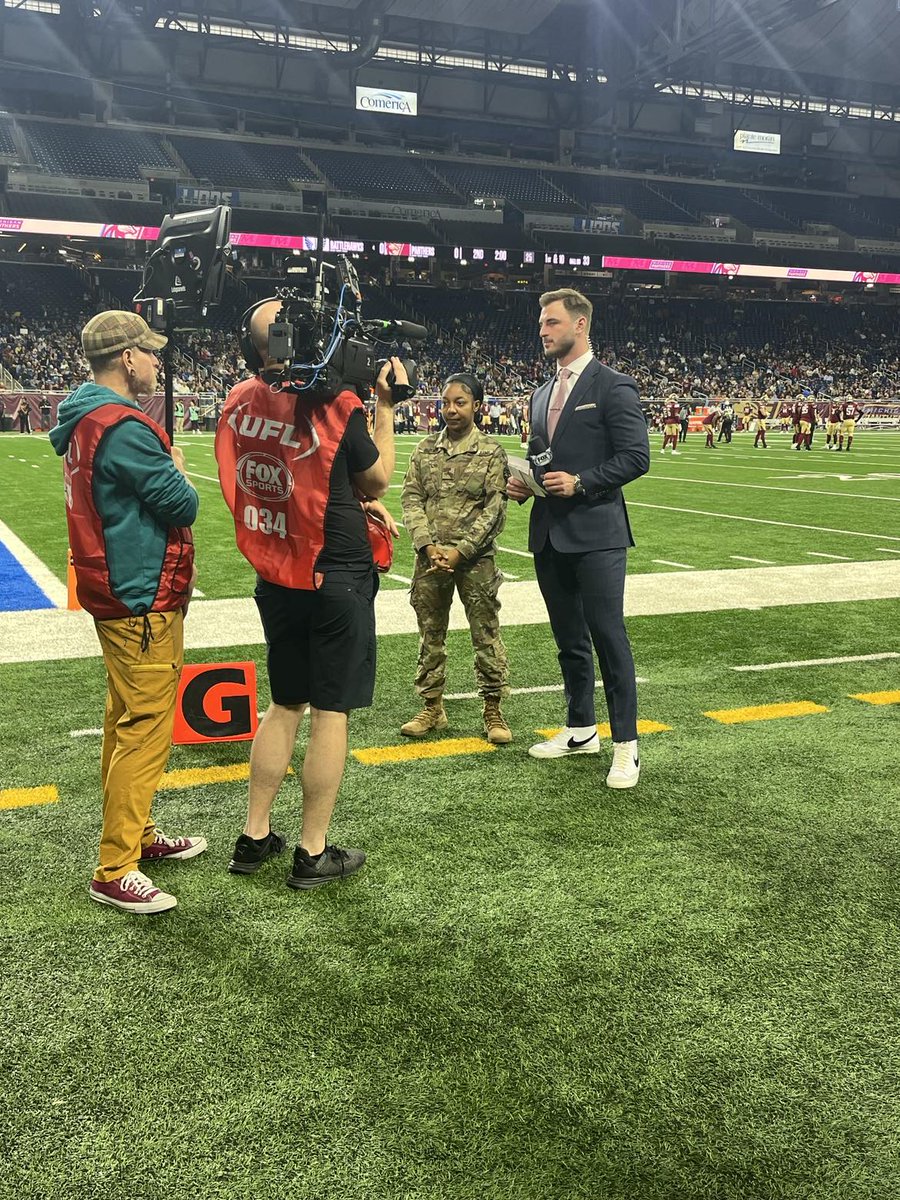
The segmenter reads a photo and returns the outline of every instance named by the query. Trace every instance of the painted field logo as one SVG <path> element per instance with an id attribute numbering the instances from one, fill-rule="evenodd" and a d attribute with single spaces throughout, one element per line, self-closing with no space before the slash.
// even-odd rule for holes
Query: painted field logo
<path id="1" fill-rule="evenodd" d="M 292 493 L 294 480 L 284 463 L 270 455 L 251 452 L 241 457 L 237 464 L 237 483 L 243 491 L 259 499 L 285 501 Z"/>

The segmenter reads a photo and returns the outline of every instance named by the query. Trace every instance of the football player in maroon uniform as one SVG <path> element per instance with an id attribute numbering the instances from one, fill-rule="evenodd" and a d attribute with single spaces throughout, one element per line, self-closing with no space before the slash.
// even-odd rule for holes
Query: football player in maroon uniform
<path id="1" fill-rule="evenodd" d="M 856 421 L 862 416 L 862 407 L 856 402 L 852 400 L 845 400 L 840 409 L 841 428 L 838 447 L 839 451 L 844 449 L 844 439 L 847 439 L 846 449 L 849 452 L 853 439 Z"/>
<path id="2" fill-rule="evenodd" d="M 834 450 L 838 448 L 838 440 L 840 428 L 841 416 L 841 405 L 836 401 L 832 401 L 829 407 L 828 416 L 826 426 L 826 448 L 829 450 Z"/>
<path id="3" fill-rule="evenodd" d="M 720 409 L 713 409 L 704 415 L 701 422 L 706 434 L 706 448 L 715 448 L 714 434 L 718 427 L 721 417 Z"/>
<path id="4" fill-rule="evenodd" d="M 681 453 L 677 448 L 681 430 L 680 405 L 677 399 L 673 398 L 666 402 L 663 415 L 663 425 L 664 435 L 661 453 L 665 453 L 666 446 L 671 443 L 673 456 Z"/>
<path id="5" fill-rule="evenodd" d="M 794 421 L 797 432 L 795 436 L 795 448 L 799 450 L 804 447 L 807 451 L 811 449 L 812 432 L 816 424 L 816 406 L 812 399 L 801 397 L 794 408 Z"/>

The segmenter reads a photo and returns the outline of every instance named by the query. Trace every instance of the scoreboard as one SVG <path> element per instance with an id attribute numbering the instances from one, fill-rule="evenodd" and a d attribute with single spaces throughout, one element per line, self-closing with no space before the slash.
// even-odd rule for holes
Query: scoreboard
<path id="1" fill-rule="evenodd" d="M 522 251 L 506 249 L 495 249 L 479 247 L 462 247 L 458 246 L 453 248 L 453 258 L 460 263 L 490 263 L 503 264 L 517 268 L 544 266 L 571 267 L 590 267 L 592 263 L 591 256 L 586 254 L 547 253 L 529 250 Z M 594 255 L 594 260 L 599 266 L 599 259 Z"/>

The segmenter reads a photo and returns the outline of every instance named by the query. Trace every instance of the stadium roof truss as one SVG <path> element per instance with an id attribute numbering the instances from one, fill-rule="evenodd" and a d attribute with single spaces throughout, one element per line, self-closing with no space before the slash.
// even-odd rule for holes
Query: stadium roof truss
<path id="1" fill-rule="evenodd" d="M 168 36 L 199 40 L 194 62 L 198 88 L 251 87 L 254 81 L 226 79 L 205 67 L 215 50 L 229 45 L 270 57 L 276 90 L 298 54 L 346 77 L 364 65 L 391 71 L 414 71 L 421 98 L 425 101 L 429 80 L 450 71 L 483 81 L 482 115 L 491 115 L 491 89 L 501 84 L 546 92 L 548 118 L 563 127 L 594 125 L 620 99 L 639 105 L 668 96 L 683 103 L 722 102 L 735 110 L 764 109 L 794 117 L 819 116 L 893 123 L 900 119 L 900 94 L 895 65 L 900 57 L 900 5 L 883 0 L 630 0 L 423 0 L 2 0 L 0 19 L 16 10 L 59 17 L 65 28 L 64 43 L 96 78 L 128 85 L 131 56 L 122 49 L 139 35 L 152 40 L 164 63 Z M 10 55 L 0 65 L 41 70 L 34 60 Z"/>

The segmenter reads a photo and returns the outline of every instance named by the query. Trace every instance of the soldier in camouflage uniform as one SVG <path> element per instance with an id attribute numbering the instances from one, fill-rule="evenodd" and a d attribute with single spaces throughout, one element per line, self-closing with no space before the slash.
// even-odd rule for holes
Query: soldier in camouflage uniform
<path id="1" fill-rule="evenodd" d="M 483 388 L 473 375 L 461 372 L 446 379 L 443 392 L 444 429 L 423 439 L 412 455 L 402 494 L 403 519 L 417 553 L 410 600 L 417 616 L 421 640 L 415 686 L 425 702 L 425 709 L 400 728 L 404 736 L 419 737 L 448 726 L 443 700 L 446 657 L 445 642 L 454 588 L 458 591 L 468 619 L 475 653 L 474 666 L 483 705 L 484 727 L 489 742 L 506 745 L 513 737 L 501 712 L 500 699 L 507 694 L 508 660 L 500 633 L 498 588 L 502 578 L 495 564 L 495 538 L 505 525 L 508 467 L 505 451 L 480 432 L 473 421 L 483 399 Z"/>

